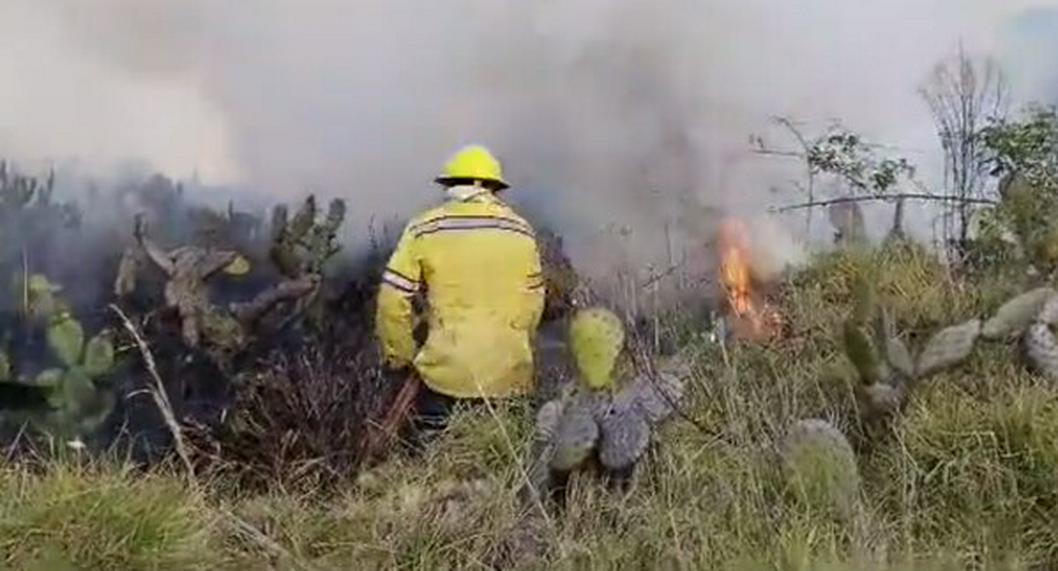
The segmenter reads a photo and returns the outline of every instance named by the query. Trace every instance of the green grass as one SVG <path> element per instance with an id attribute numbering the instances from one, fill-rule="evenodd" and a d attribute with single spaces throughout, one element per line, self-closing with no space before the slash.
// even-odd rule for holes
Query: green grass
<path id="1" fill-rule="evenodd" d="M 14 569 L 31 568 L 36 565 L 81 569 L 212 569 L 214 563 L 222 558 L 212 540 L 215 518 L 208 506 L 191 494 L 180 481 L 163 475 L 134 473 L 130 468 L 105 464 L 82 466 L 71 460 L 47 464 L 37 471 L 26 468 L 5 467 L 0 472 L 3 493 L 0 497 L 0 561 Z"/>
<path id="2" fill-rule="evenodd" d="M 14 569 L 485 569 L 491 562 L 516 560 L 531 543 L 546 547 L 542 558 L 522 558 L 523 569 L 585 569 L 876 570 L 1058 569 L 1058 388 L 1026 372 L 1013 346 L 983 343 L 968 364 L 930 379 L 914 396 L 906 413 L 886 436 L 861 448 L 856 460 L 863 480 L 861 499 L 847 515 L 819 509 L 786 483 L 777 443 L 787 426 L 801 418 L 825 418 L 857 437 L 854 373 L 841 352 L 839 325 L 851 310 L 850 287 L 857 272 L 870 271 L 914 352 L 935 329 L 987 314 L 1026 285 L 1001 281 L 961 282 L 949 276 L 943 266 L 919 248 L 904 246 L 883 251 L 821 255 L 783 287 L 779 301 L 787 324 L 784 339 L 768 346 L 739 346 L 725 352 L 705 344 L 688 346 L 697 366 L 686 419 L 670 422 L 627 496 L 605 488 L 586 475 L 575 479 L 568 511 L 560 517 L 531 527 L 519 517 L 514 491 L 523 478 L 515 462 L 527 449 L 532 415 L 523 407 L 460 414 L 447 435 L 419 462 L 397 459 L 349 481 L 333 494 L 304 496 L 278 491 L 253 497 L 211 482 L 193 491 L 176 475 L 137 473 L 114 464 L 52 463 L 39 470 L 13 465 L 0 471 L 0 562 Z"/>

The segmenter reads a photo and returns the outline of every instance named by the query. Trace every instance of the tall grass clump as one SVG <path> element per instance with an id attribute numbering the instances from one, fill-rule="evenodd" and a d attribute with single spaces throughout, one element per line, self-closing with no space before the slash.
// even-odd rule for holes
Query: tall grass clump
<path id="1" fill-rule="evenodd" d="M 1012 377 L 1009 385 L 986 395 L 952 385 L 932 387 L 908 414 L 897 444 L 887 449 L 876 460 L 883 467 L 876 480 L 878 497 L 896 517 L 908 548 L 923 552 L 938 544 L 959 548 L 969 566 L 1001 556 L 1015 555 L 1032 568 L 1056 568 L 1058 562 L 1058 464 L 1058 391 Z"/>
<path id="2" fill-rule="evenodd" d="M 102 570 L 176 570 L 215 569 L 222 559 L 210 537 L 216 528 L 212 511 L 177 478 L 138 472 L 128 466 L 106 463 L 80 463 L 69 460 L 46 463 L 38 470 L 5 466 L 0 469 L 0 562 L 13 570 L 45 565 L 39 568 L 64 568 Z"/>

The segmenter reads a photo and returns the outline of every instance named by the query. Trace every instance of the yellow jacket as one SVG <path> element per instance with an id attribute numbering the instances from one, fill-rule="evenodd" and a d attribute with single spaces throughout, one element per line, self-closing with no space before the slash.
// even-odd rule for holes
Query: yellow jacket
<path id="1" fill-rule="evenodd" d="M 427 386 L 437 392 L 456 398 L 488 397 L 497 398 L 529 393 L 533 385 L 532 345 L 543 308 L 545 292 L 538 249 L 532 227 L 499 199 L 488 193 L 461 200 L 452 200 L 413 219 L 406 227 L 384 273 L 378 299 L 376 326 L 387 362 L 394 365 L 413 364 Z M 410 299 L 421 290 L 426 293 L 428 336 L 420 351 L 413 338 L 413 311 Z"/>

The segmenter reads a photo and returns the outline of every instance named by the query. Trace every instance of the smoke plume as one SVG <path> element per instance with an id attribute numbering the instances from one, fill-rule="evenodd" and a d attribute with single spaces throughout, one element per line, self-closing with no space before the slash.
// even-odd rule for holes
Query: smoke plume
<path id="1" fill-rule="evenodd" d="M 748 136 L 768 131 L 769 116 L 782 115 L 822 124 L 834 117 L 871 138 L 897 146 L 929 176 L 939 162 L 931 124 L 916 90 L 934 63 L 963 44 L 973 53 L 995 52 L 1015 44 L 1020 32 L 1010 24 L 1047 1 L 892 0 L 887 2 L 748 0 L 738 2 L 677 0 L 653 2 L 597 0 L 519 2 L 487 0 L 416 1 L 412 0 L 209 2 L 205 0 L 100 0 L 95 2 L 6 0 L 0 10 L 6 29 L 0 38 L 0 154 L 24 161 L 74 161 L 86 172 L 107 173 L 128 159 L 141 159 L 175 177 L 201 176 L 204 181 L 254 189 L 285 200 L 310 191 L 348 198 L 352 231 L 366 230 L 370 219 L 402 219 L 439 198 L 430 181 L 441 163 L 461 144 L 481 141 L 499 153 L 514 184 L 511 199 L 564 234 L 578 264 L 589 267 L 597 244 L 620 243 L 631 260 L 665 265 L 673 232 L 693 247 L 712 208 L 759 215 L 765 206 L 793 198 L 769 189 L 788 189 L 797 166 L 749 153 Z M 621 241 L 619 227 L 631 228 L 632 238 Z M 1041 73 L 1025 67 L 1027 83 Z"/>

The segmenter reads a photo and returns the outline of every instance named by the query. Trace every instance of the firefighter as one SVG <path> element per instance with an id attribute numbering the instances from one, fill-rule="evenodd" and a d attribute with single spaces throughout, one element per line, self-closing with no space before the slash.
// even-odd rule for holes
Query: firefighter
<path id="1" fill-rule="evenodd" d="M 444 188 L 444 203 L 412 219 L 406 226 L 384 272 L 378 298 L 376 325 L 386 367 L 391 371 L 414 371 L 423 380 L 415 402 L 410 440 L 415 453 L 443 428 L 456 402 L 519 397 L 532 392 L 534 369 L 532 346 L 544 306 L 545 292 L 540 256 L 533 228 L 498 196 L 507 187 L 499 161 L 483 146 L 471 145 L 454 154 L 435 181 Z M 421 348 L 415 341 L 413 297 L 424 293 L 427 334 Z"/>

